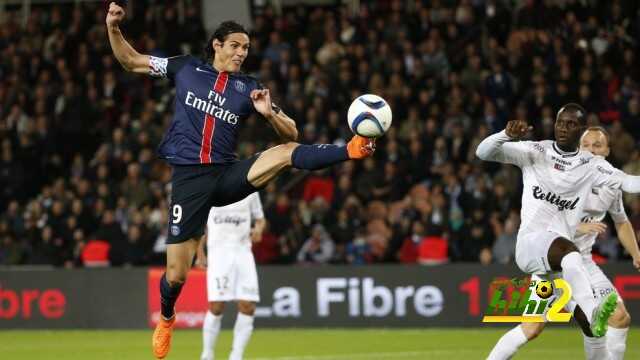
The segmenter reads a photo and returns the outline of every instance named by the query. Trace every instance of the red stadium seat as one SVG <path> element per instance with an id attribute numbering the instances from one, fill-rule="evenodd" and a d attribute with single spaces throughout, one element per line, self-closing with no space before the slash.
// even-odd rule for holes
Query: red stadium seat
<path id="1" fill-rule="evenodd" d="M 442 237 L 430 236 L 424 238 L 418 246 L 418 263 L 426 265 L 433 265 L 442 264 L 448 262 L 448 241 Z"/>
<path id="2" fill-rule="evenodd" d="M 335 182 L 330 178 L 324 177 L 314 176 L 309 178 L 306 182 L 304 186 L 303 195 L 303 199 L 309 203 L 317 197 L 320 197 L 325 200 L 327 204 L 331 204 L 333 200 Z"/>
<path id="3" fill-rule="evenodd" d="M 599 265 L 601 265 L 607 263 L 607 258 L 599 254 L 594 252 L 592 255 L 592 258 L 595 263 Z"/>
<path id="4" fill-rule="evenodd" d="M 109 258 L 109 253 L 111 246 L 107 241 L 94 239 L 96 240 L 89 240 L 87 244 L 84 247 L 81 253 L 81 259 L 84 266 L 89 267 L 105 267 L 110 265 Z"/>

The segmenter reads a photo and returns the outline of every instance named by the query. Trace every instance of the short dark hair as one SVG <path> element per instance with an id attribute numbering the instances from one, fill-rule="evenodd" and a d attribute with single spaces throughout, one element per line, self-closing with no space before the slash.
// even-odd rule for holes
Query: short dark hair
<path id="1" fill-rule="evenodd" d="M 569 111 L 575 113 L 576 117 L 580 121 L 582 125 L 586 125 L 587 114 L 585 109 L 580 105 L 576 103 L 569 103 L 560 108 L 561 109 L 557 112 L 556 119 L 560 116 L 561 113 L 565 111 Z"/>
<path id="2" fill-rule="evenodd" d="M 204 55 L 207 60 L 212 59 L 214 55 L 213 43 L 214 38 L 221 42 L 223 42 L 226 40 L 227 36 L 233 33 L 243 33 L 249 35 L 248 31 L 240 24 L 232 20 L 228 20 L 221 23 L 211 36 L 208 41 L 205 47 L 204 51 Z"/>

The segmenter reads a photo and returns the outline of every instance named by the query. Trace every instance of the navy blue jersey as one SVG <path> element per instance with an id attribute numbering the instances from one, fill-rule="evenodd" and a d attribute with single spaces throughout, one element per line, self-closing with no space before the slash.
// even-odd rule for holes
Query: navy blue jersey
<path id="1" fill-rule="evenodd" d="M 261 87 L 254 78 L 238 73 L 218 72 L 209 64 L 192 56 L 178 56 L 169 58 L 150 57 L 150 75 L 168 77 L 174 81 L 176 92 L 174 104 L 175 108 L 174 116 L 158 149 L 159 156 L 176 165 L 199 164 L 227 164 L 236 161 L 235 152 L 239 126 L 250 115 L 256 111 L 249 96 L 251 91 Z"/>

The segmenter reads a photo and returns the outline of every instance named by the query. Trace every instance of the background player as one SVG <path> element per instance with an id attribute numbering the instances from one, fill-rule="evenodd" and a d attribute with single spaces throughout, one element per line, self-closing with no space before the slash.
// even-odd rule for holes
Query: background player
<path id="1" fill-rule="evenodd" d="M 608 320 L 617 305 L 617 294 L 610 293 L 599 303 L 594 299 L 587 271 L 582 262 L 582 256 L 572 241 L 589 193 L 593 187 L 605 186 L 630 192 L 640 192 L 640 177 L 630 176 L 614 168 L 604 159 L 587 152 L 581 152 L 578 148 L 580 137 L 586 127 L 586 112 L 580 105 L 571 103 L 564 106 L 558 111 L 554 127 L 555 140 L 514 142 L 525 136 L 532 129 L 525 121 L 510 121 L 505 130 L 484 139 L 475 151 L 480 159 L 513 164 L 522 169 L 524 183 L 521 214 L 522 221 L 517 235 L 516 252 L 516 263 L 524 273 L 541 275 L 560 271 L 573 290 L 573 298 L 577 304 L 575 316 L 587 336 L 602 337 L 606 334 Z"/>
<path id="2" fill-rule="evenodd" d="M 260 241 L 265 224 L 261 201 L 257 192 L 238 202 L 222 207 L 211 207 L 207 224 L 207 233 L 203 238 L 198 253 L 198 258 L 203 258 L 205 241 L 208 250 L 207 261 L 207 290 L 209 306 L 203 325 L 203 351 L 200 360 L 213 360 L 216 341 L 220 330 L 225 302 L 237 300 L 238 313 L 234 328 L 233 345 L 229 360 L 240 360 L 253 331 L 254 315 L 256 304 L 259 300 L 259 292 L 256 266 L 251 248 L 252 242 Z"/>
<path id="3" fill-rule="evenodd" d="M 160 280 L 161 316 L 152 338 L 153 353 L 158 358 L 163 358 L 169 353 L 174 320 L 174 306 L 185 280 L 198 246 L 198 240 L 203 234 L 208 212 L 211 206 L 223 206 L 237 201 L 263 187 L 288 167 L 313 170 L 351 159 L 360 159 L 371 155 L 374 150 L 374 140 L 356 136 L 345 146 L 327 145 L 302 145 L 295 142 L 298 135 L 295 122 L 271 101 L 269 90 L 261 88 L 255 79 L 240 73 L 241 66 L 248 54 L 250 43 L 248 33 L 241 25 L 230 21 L 221 24 L 207 43 L 205 61 L 191 56 L 178 56 L 170 58 L 160 58 L 138 53 L 124 38 L 118 26 L 124 17 L 124 9 L 112 2 L 106 18 L 109 41 L 115 57 L 127 71 L 171 78 L 176 88 L 174 117 L 159 147 L 158 153 L 173 166 L 170 223 L 167 252 L 167 270 Z M 284 143 L 248 159 L 237 161 L 235 155 L 237 136 L 240 124 L 255 111 L 264 116 Z"/>
<path id="4" fill-rule="evenodd" d="M 582 222 L 578 227 L 574 242 L 582 254 L 585 267 L 588 272 L 592 287 L 596 296 L 600 298 L 611 292 L 616 291 L 612 283 L 592 259 L 591 250 L 597 236 L 606 230 L 606 226 L 602 221 L 608 211 L 614 221 L 619 240 L 633 259 L 633 266 L 640 270 L 640 255 L 634 229 L 624 210 L 621 191 L 607 188 L 595 188 L 588 197 Z M 606 347 L 602 347 L 602 343 L 594 345 L 601 347 L 595 351 L 591 350 L 593 339 L 585 336 L 585 352 L 589 358 L 596 358 L 608 352 L 612 360 L 623 359 L 626 346 L 626 339 L 631 319 L 621 299 L 609 321 L 610 326 L 606 335 Z M 511 358 L 521 346 L 537 337 L 544 329 L 546 323 L 523 323 L 503 335 L 493 349 L 488 359 L 494 360 Z M 609 144 L 609 135 L 603 127 L 591 127 L 586 130 L 581 139 L 581 150 L 588 151 L 595 155 L 607 157 L 610 151 Z"/>

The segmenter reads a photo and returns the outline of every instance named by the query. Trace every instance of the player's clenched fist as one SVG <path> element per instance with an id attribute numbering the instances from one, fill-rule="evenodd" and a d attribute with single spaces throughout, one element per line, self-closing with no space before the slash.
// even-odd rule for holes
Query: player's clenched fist
<path id="1" fill-rule="evenodd" d="M 106 21 L 107 26 L 111 27 L 114 26 L 118 26 L 124 17 L 125 16 L 125 12 L 123 8 L 115 3 L 116 2 L 111 2 L 109 5 Z"/>
<path id="2" fill-rule="evenodd" d="M 518 120 L 513 120 L 508 122 L 505 131 L 507 136 L 513 139 L 520 139 L 527 135 L 527 133 L 533 130 L 533 127 L 528 125 L 526 121 Z"/>

